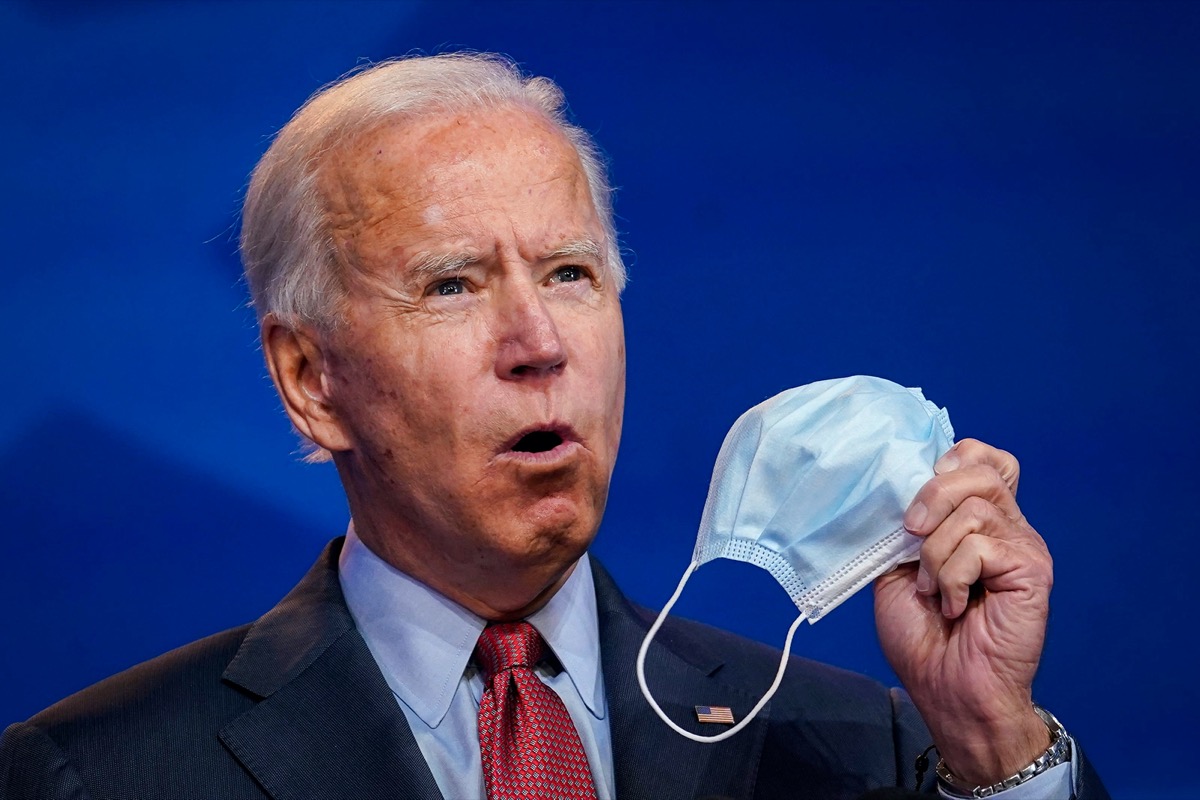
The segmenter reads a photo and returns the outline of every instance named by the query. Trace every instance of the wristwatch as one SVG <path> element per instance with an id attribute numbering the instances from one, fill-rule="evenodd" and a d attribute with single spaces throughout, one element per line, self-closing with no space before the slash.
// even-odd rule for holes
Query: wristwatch
<path id="1" fill-rule="evenodd" d="M 944 760 L 939 760 L 935 772 L 943 790 L 955 797 L 980 798 L 988 798 L 1002 791 L 1013 788 L 1045 772 L 1055 766 L 1068 762 L 1071 758 L 1071 741 L 1061 723 L 1049 712 L 1034 703 L 1034 710 L 1047 726 L 1051 739 L 1049 747 L 1031 763 L 1014 774 L 996 783 L 986 786 L 971 786 L 950 771 Z"/>

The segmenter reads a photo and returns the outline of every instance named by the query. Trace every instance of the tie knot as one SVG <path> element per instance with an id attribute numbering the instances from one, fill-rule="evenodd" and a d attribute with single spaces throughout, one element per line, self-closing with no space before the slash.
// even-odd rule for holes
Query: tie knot
<path id="1" fill-rule="evenodd" d="M 492 676 L 516 666 L 521 665 L 531 668 L 542 659 L 544 652 L 544 641 L 536 629 L 529 622 L 521 622 L 489 624 L 482 632 L 475 649 L 475 656 L 483 670 L 485 681 L 490 681 Z"/>

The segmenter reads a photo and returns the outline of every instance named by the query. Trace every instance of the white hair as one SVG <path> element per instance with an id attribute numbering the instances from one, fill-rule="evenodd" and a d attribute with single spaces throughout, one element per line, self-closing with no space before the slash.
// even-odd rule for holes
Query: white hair
<path id="1" fill-rule="evenodd" d="M 554 82 L 542 77 L 526 77 L 509 59 L 493 54 L 453 53 L 391 60 L 362 69 L 327 86 L 312 96 L 280 131 L 252 174 L 244 204 L 240 245 L 246 278 L 259 319 L 270 313 L 286 325 L 308 324 L 327 331 L 338 324 L 345 290 L 318 180 L 324 157 L 340 145 L 383 125 L 424 115 L 517 105 L 543 115 L 561 131 L 576 150 L 589 184 L 591 198 L 605 231 L 608 268 L 618 292 L 623 288 L 626 276 L 612 219 L 611 191 L 601 153 L 587 132 L 566 120 L 564 94 Z"/>

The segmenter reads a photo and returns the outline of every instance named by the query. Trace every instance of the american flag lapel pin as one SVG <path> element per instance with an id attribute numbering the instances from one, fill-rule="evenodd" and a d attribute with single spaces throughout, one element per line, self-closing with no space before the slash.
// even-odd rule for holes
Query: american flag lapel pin
<path id="1" fill-rule="evenodd" d="M 722 706 L 695 706 L 695 711 L 698 722 L 703 723 L 711 723 L 731 725 L 735 723 L 731 708 Z"/>

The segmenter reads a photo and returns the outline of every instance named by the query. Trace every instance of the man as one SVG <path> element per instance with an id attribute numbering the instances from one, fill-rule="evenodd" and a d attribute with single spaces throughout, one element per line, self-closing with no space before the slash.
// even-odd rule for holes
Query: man
<path id="1" fill-rule="evenodd" d="M 926 538 L 920 566 L 893 572 L 876 584 L 877 622 L 885 651 L 915 702 L 859 677 L 794 658 L 784 687 L 747 730 L 717 745 L 688 742 L 659 723 L 636 690 L 632 664 L 653 615 L 628 603 L 586 551 L 600 523 L 620 437 L 624 384 L 624 344 L 619 297 L 623 279 L 603 169 L 587 135 L 563 120 L 561 93 L 545 79 L 526 79 L 494 56 L 452 55 L 380 64 L 319 93 L 285 126 L 255 171 L 244 207 L 243 254 L 269 370 L 295 429 L 336 465 L 354 520 L 345 539 L 334 542 L 298 587 L 259 622 L 190 645 L 103 682 L 6 731 L 0 769 L 4 797 L 510 797 L 853 797 L 880 786 L 932 785 L 911 768 L 933 734 L 948 790 L 1008 791 L 1009 797 L 1106 796 L 1081 754 L 1031 700 L 1031 684 L 1042 645 L 1051 579 L 1050 556 L 1014 501 L 1018 465 L 1008 453 L 968 440 L 945 456 L 908 511 L 907 527 Z M 745 713 L 754 694 L 740 682 L 773 671 L 773 651 L 696 624 L 673 621 L 660 633 L 647 660 L 665 708 L 680 720 L 697 700 Z"/>

